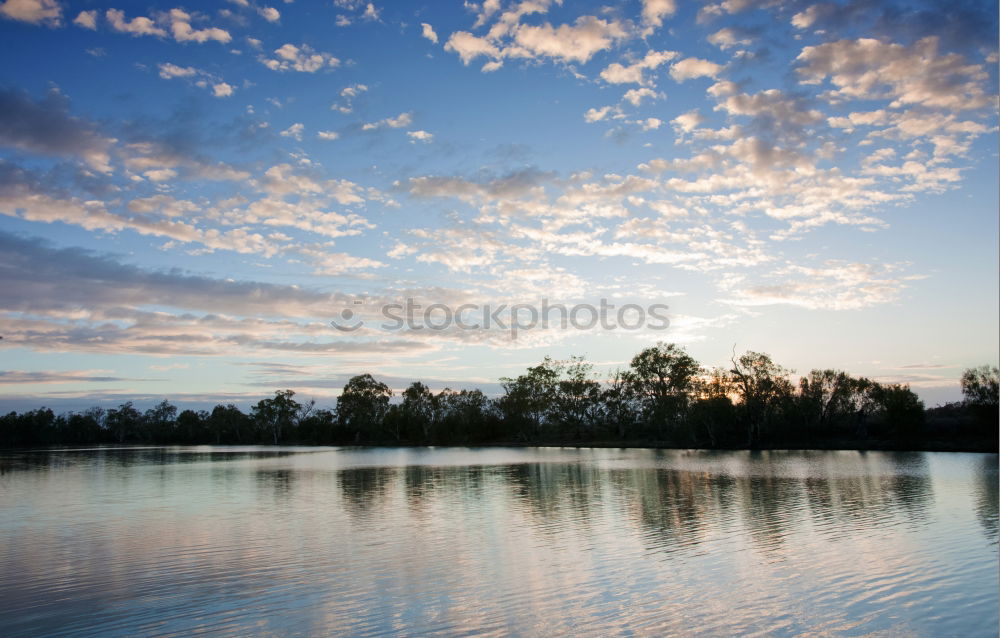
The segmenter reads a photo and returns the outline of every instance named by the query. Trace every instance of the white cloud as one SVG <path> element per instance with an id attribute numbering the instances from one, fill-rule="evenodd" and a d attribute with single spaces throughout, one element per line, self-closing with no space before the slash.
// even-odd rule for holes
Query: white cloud
<path id="1" fill-rule="evenodd" d="M 229 33 L 221 28 L 213 27 L 202 29 L 194 29 L 191 25 L 193 16 L 180 8 L 170 9 L 169 16 L 171 31 L 175 40 L 179 42 L 192 42 L 203 43 L 209 41 L 215 41 L 223 44 L 232 41 Z"/>
<path id="2" fill-rule="evenodd" d="M 422 37 L 426 38 L 435 44 L 439 41 L 436 33 L 431 25 L 427 23 L 421 23 L 422 31 Z"/>
<path id="3" fill-rule="evenodd" d="M 341 103 L 335 103 L 330 106 L 331 110 L 335 110 L 347 114 L 353 112 L 353 100 L 362 93 L 368 91 L 368 86 L 363 84 L 356 84 L 343 88 L 340 92 L 340 96 L 345 100 Z"/>
<path id="4" fill-rule="evenodd" d="M 276 58 L 261 57 L 260 61 L 271 70 L 284 72 L 292 70 L 300 72 L 314 73 L 325 68 L 331 68 L 340 65 L 340 60 L 327 53 L 316 52 L 307 45 L 298 46 L 288 43 L 275 50 Z"/>
<path id="5" fill-rule="evenodd" d="M 730 95 L 720 102 L 715 110 L 724 110 L 732 115 L 767 118 L 780 133 L 786 135 L 793 133 L 799 128 L 818 123 L 825 118 L 819 110 L 805 108 L 800 98 L 790 96 L 777 89 L 770 89 L 754 94 L 738 94 Z"/>
<path id="6" fill-rule="evenodd" d="M 738 46 L 748 46 L 752 44 L 752 40 L 746 37 L 740 35 L 738 31 L 732 28 L 723 28 L 708 36 L 707 41 L 723 50 Z"/>
<path id="7" fill-rule="evenodd" d="M 229 97 L 234 94 L 235 88 L 214 75 L 194 67 L 183 67 L 170 63 L 162 63 L 158 65 L 160 77 L 164 79 L 185 78 L 190 79 L 199 78 L 192 83 L 198 87 L 211 90 L 214 96 L 218 98 Z"/>
<path id="8" fill-rule="evenodd" d="M 658 118 L 653 117 L 638 121 L 640 125 L 644 131 L 652 130 L 656 130 L 661 126 L 663 122 Z"/>
<path id="9" fill-rule="evenodd" d="M 673 51 L 648 51 L 642 60 L 626 66 L 619 63 L 612 63 L 601 72 L 600 76 L 604 81 L 612 84 L 633 83 L 642 85 L 647 83 L 643 71 L 656 69 L 661 65 L 677 57 L 678 53 Z"/>
<path id="10" fill-rule="evenodd" d="M 500 52 L 499 48 L 486 39 L 475 36 L 469 32 L 459 31 L 452 34 L 449 38 L 444 47 L 446 51 L 452 51 L 458 53 L 463 64 L 468 65 L 471 61 L 480 56 L 495 57 L 500 57 Z"/>
<path id="11" fill-rule="evenodd" d="M 389 128 L 403 128 L 409 126 L 412 122 L 412 114 L 408 112 L 404 112 L 395 117 L 389 117 L 376 122 L 363 124 L 362 130 L 367 131 L 388 127 Z"/>
<path id="12" fill-rule="evenodd" d="M 149 180 L 155 182 L 159 182 L 171 180 L 177 176 L 177 172 L 175 170 L 168 168 L 156 169 L 146 171 L 142 174 Z"/>
<path id="13" fill-rule="evenodd" d="M 34 24 L 42 24 L 53 27 L 60 26 L 62 8 L 57 0 L 7 0 L 0 5 L 0 16 L 8 19 L 26 22 Z"/>
<path id="14" fill-rule="evenodd" d="M 568 62 L 587 62 L 597 52 L 610 48 L 615 41 L 625 38 L 627 34 L 624 26 L 614 21 L 605 21 L 592 16 L 580 16 L 573 26 L 566 24 L 554 27 L 547 23 L 539 26 L 522 25 L 515 31 L 515 41 L 518 46 L 522 47 L 537 57 L 549 57 Z"/>
<path id="15" fill-rule="evenodd" d="M 721 65 L 702 59 L 690 57 L 673 64 L 670 69 L 670 74 L 676 81 L 681 82 L 690 79 L 701 77 L 710 77 L 715 78 L 723 68 Z"/>
<path id="16" fill-rule="evenodd" d="M 557 28 L 548 23 L 537 25 L 523 24 L 519 22 L 521 15 L 544 12 L 547 7 L 541 4 L 527 2 L 504 14 L 485 37 L 480 37 L 465 31 L 457 31 L 452 33 L 445 45 L 445 50 L 457 53 L 465 66 L 480 56 L 491 58 L 483 68 L 485 72 L 497 70 L 505 58 L 524 59 L 550 58 L 562 62 L 587 62 L 598 52 L 609 48 L 629 35 L 626 26 L 615 20 L 604 20 L 591 16 L 581 16 L 572 24 L 561 24 Z"/>
<path id="17" fill-rule="evenodd" d="M 318 131 L 317 134 L 317 138 L 324 141 L 331 141 L 335 140 L 339 138 L 339 133 L 332 131 Z"/>
<path id="18" fill-rule="evenodd" d="M 653 27 L 658 27 L 662 26 L 663 18 L 674 14 L 676 10 L 676 5 L 675 0 L 642 0 L 642 21 L 651 28 L 649 32 L 651 32 Z"/>
<path id="19" fill-rule="evenodd" d="M 762 284 L 759 280 L 751 284 L 743 276 L 731 277 L 722 287 L 732 296 L 721 301 L 740 306 L 793 305 L 812 309 L 853 310 L 894 301 L 913 277 L 898 274 L 907 264 L 868 264 L 830 260 L 819 266 L 813 267 L 787 263 L 783 268 L 777 269 Z"/>
<path id="20" fill-rule="evenodd" d="M 990 75 L 981 65 L 968 63 L 964 57 L 956 53 L 942 55 L 938 54 L 939 42 L 938 37 L 928 37 L 907 46 L 872 39 L 842 40 L 804 48 L 797 59 L 803 64 L 797 70 L 804 84 L 820 84 L 827 78 L 838 88 L 826 94 L 830 100 L 859 99 L 889 99 L 891 107 L 896 108 L 911 104 L 956 110 L 978 109 L 991 104 L 995 99 L 987 95 L 985 87 Z"/>
<path id="21" fill-rule="evenodd" d="M 616 112 L 616 107 L 610 105 L 597 108 L 591 108 L 586 111 L 584 115 L 584 120 L 589 123 L 600 121 L 606 118 L 610 114 Z"/>
<path id="22" fill-rule="evenodd" d="M 799 29 L 806 29 L 812 26 L 816 21 L 818 19 L 821 7 L 818 5 L 813 5 L 800 12 L 795 14 L 791 20 L 792 25 Z"/>
<path id="23" fill-rule="evenodd" d="M 159 65 L 159 76 L 164 79 L 170 79 L 178 77 L 191 77 L 201 73 L 199 70 L 193 67 L 183 67 L 170 63 L 163 63 Z"/>
<path id="24" fill-rule="evenodd" d="M 92 30 L 96 30 L 97 24 L 97 10 L 91 10 L 89 11 L 81 11 L 73 22 L 80 27 Z"/>
<path id="25" fill-rule="evenodd" d="M 164 29 L 157 27 L 155 23 L 149 18 L 141 16 L 133 18 L 131 21 L 126 21 L 124 12 L 117 9 L 108 9 L 105 14 L 107 20 L 111 26 L 115 31 L 132 34 L 132 36 L 149 35 L 161 37 L 166 37 L 167 33 Z"/>
<path id="26" fill-rule="evenodd" d="M 165 168 L 183 169 L 185 177 L 215 181 L 243 181 L 250 178 L 250 174 L 223 163 L 211 163 L 178 153 L 149 142 L 140 142 L 126 145 L 120 152 L 125 157 L 124 162 L 127 169 L 131 171 L 142 172 L 150 169 Z"/>
<path id="27" fill-rule="evenodd" d="M 433 134 L 426 131 L 420 130 L 415 131 L 410 131 L 406 133 L 410 138 L 412 142 L 423 142 L 427 143 L 433 141 Z"/>
<path id="28" fill-rule="evenodd" d="M 678 116 L 671 121 L 675 128 L 685 133 L 693 131 L 695 129 L 703 123 L 704 119 L 699 112 L 698 109 L 694 109 Z"/>
<path id="29" fill-rule="evenodd" d="M 302 139 L 302 135 L 304 130 L 304 125 L 301 123 L 295 123 L 285 130 L 280 132 L 280 136 L 293 138 L 299 141 L 303 140 Z"/>
<path id="30" fill-rule="evenodd" d="M 633 89 L 626 92 L 623 96 L 623 101 L 626 101 L 637 107 L 641 105 L 642 101 L 646 98 L 655 99 L 662 96 L 651 89 L 643 87 L 645 88 Z"/>
<path id="31" fill-rule="evenodd" d="M 356 85 L 348 86 L 341 90 L 340 95 L 343 97 L 353 98 L 362 93 L 368 91 L 368 86 L 361 84 L 354 84 Z"/>
<path id="32" fill-rule="evenodd" d="M 275 22 L 279 21 L 281 17 L 280 13 L 277 9 L 270 7 L 262 7 L 258 8 L 258 12 L 263 18 L 269 22 Z"/>

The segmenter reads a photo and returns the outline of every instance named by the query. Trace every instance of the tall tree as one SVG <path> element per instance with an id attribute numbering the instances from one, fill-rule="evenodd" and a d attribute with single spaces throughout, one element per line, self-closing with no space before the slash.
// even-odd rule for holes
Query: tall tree
<path id="1" fill-rule="evenodd" d="M 1000 433 L 998 426 L 998 405 L 1000 398 L 1000 368 L 987 366 L 981 366 L 965 370 L 961 379 L 961 384 L 966 408 L 971 412 L 981 436 L 987 436 L 992 442 L 992 447 L 996 449 Z"/>
<path id="2" fill-rule="evenodd" d="M 877 385 L 874 390 L 874 396 L 881 414 L 882 422 L 888 433 L 896 436 L 909 438 L 920 434 L 924 421 L 924 405 L 907 385 L 895 384 Z"/>
<path id="3" fill-rule="evenodd" d="M 146 429 L 154 439 L 163 442 L 177 442 L 177 435 L 175 431 L 177 412 L 177 407 L 169 403 L 170 402 L 165 399 L 145 412 L 143 418 Z"/>
<path id="4" fill-rule="evenodd" d="M 402 393 L 401 414 L 401 424 L 408 432 L 421 434 L 425 443 L 430 442 L 431 434 L 436 418 L 436 402 L 435 397 L 423 382 L 415 381 Z M 397 429 L 395 434 L 398 441 L 401 433 Z"/>
<path id="5" fill-rule="evenodd" d="M 274 445 L 278 445 L 282 440 L 283 433 L 294 425 L 296 417 L 303 406 L 293 399 L 295 392 L 291 390 L 276 391 L 274 398 L 260 400 L 251 410 L 251 417 L 259 429 L 269 434 Z"/>
<path id="6" fill-rule="evenodd" d="M 694 394 L 697 378 L 703 371 L 698 362 L 681 347 L 675 344 L 661 342 L 654 346 L 645 349 L 633 357 L 630 365 L 637 390 L 643 405 L 643 414 L 647 423 L 654 426 L 660 438 L 663 438 L 663 426 L 669 424 L 675 428 L 681 425 L 686 415 L 688 406 Z"/>
<path id="7" fill-rule="evenodd" d="M 113 433 L 114 439 L 117 443 L 123 443 L 130 440 L 142 439 L 142 415 L 133 407 L 133 403 L 129 401 L 120 405 L 119 407 L 108 410 L 105 420 L 107 428 Z"/>
<path id="8" fill-rule="evenodd" d="M 772 422 L 782 405 L 792 395 L 792 386 L 787 377 L 792 372 L 774 363 L 767 354 L 750 351 L 732 361 L 733 365 L 731 372 L 734 388 L 738 395 L 746 426 L 746 446 L 753 448 L 760 444 L 763 429 Z"/>
<path id="9" fill-rule="evenodd" d="M 556 396 L 558 379 L 560 374 L 560 365 L 549 357 L 545 357 L 538 366 L 529 367 L 526 373 L 515 378 L 504 377 L 500 379 L 504 392 L 498 404 L 506 420 L 519 430 L 524 438 L 539 437 L 546 423 L 546 416 Z"/>
<path id="10" fill-rule="evenodd" d="M 1000 401 L 1000 368 L 985 365 L 965 370 L 961 378 L 961 386 L 964 397 L 967 404 L 989 408 L 996 410 Z"/>
<path id="11" fill-rule="evenodd" d="M 369 374 L 363 374 L 351 378 L 345 386 L 337 403 L 337 416 L 339 427 L 354 434 L 355 441 L 360 441 L 363 437 L 377 438 L 389 407 L 389 402 L 392 392 L 385 384 L 377 381 Z"/>
<path id="12" fill-rule="evenodd" d="M 600 417 L 601 386 L 593 377 L 593 365 L 587 362 L 581 357 L 572 357 L 556 366 L 558 377 L 552 402 L 549 409 L 549 416 L 562 433 L 578 438 L 584 435 L 592 435 Z"/>
<path id="13" fill-rule="evenodd" d="M 603 420 L 607 427 L 621 439 L 627 438 L 633 431 L 638 422 L 641 408 L 641 402 L 636 390 L 637 386 L 632 372 L 627 370 L 618 370 L 613 373 L 601 392 L 601 403 L 603 410 Z"/>
<path id="14" fill-rule="evenodd" d="M 248 417 L 236 406 L 232 404 L 224 405 L 216 405 L 206 420 L 207 427 L 212 436 L 218 441 L 222 440 L 232 443 L 243 443 L 245 438 L 249 435 L 250 426 Z"/>

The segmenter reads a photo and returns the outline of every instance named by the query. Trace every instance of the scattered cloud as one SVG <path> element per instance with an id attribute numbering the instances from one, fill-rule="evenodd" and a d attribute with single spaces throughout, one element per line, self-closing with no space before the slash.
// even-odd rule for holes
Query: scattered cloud
<path id="1" fill-rule="evenodd" d="M 280 20 L 281 16 L 280 12 L 276 9 L 272 7 L 261 7 L 256 10 L 262 17 L 269 22 L 277 22 Z"/>
<path id="2" fill-rule="evenodd" d="M 61 25 L 62 17 L 62 8 L 57 0 L 5 0 L 0 6 L 0 16 L 7 19 L 52 27 L 57 27 Z"/>
<path id="3" fill-rule="evenodd" d="M 640 60 L 628 65 L 623 65 L 619 63 L 612 63 L 601 72 L 600 77 L 606 82 L 613 84 L 633 83 L 643 85 L 651 83 L 644 74 L 646 70 L 651 71 L 677 57 L 679 53 L 672 51 L 650 51 Z"/>
<path id="4" fill-rule="evenodd" d="M 430 133 L 426 131 L 422 130 L 416 130 L 407 132 L 407 136 L 411 139 L 411 142 L 419 142 L 428 143 L 432 141 L 434 136 Z"/>
<path id="5" fill-rule="evenodd" d="M 574 22 L 554 26 L 550 23 L 530 24 L 521 22 L 523 16 L 547 12 L 548 2 L 525 2 L 499 15 L 495 23 L 485 36 L 479 36 L 467 31 L 457 31 L 451 34 L 445 45 L 445 50 L 458 54 L 463 64 L 467 65 L 479 57 L 489 58 L 482 70 L 487 72 L 496 70 L 508 59 L 547 59 L 564 63 L 586 63 L 597 53 L 608 49 L 629 36 L 628 26 L 617 20 L 606 20 L 588 15 L 578 17 Z M 485 11 L 479 15 L 483 21 L 490 20 Z M 496 14 L 496 10 L 490 10 L 489 16 Z"/>
<path id="6" fill-rule="evenodd" d="M 158 27 L 154 21 L 147 17 L 141 16 L 135 17 L 130 20 L 126 20 L 124 11 L 116 9 L 109 9 L 105 12 L 105 16 L 108 22 L 115 31 L 129 34 L 133 36 L 150 35 L 160 37 L 167 37 L 167 31 Z"/>
<path id="7" fill-rule="evenodd" d="M 383 128 L 403 128 L 408 126 L 413 122 L 412 113 L 408 112 L 404 112 L 394 117 L 390 117 L 374 122 L 362 124 L 362 130 L 366 131 L 375 130 Z"/>
<path id="8" fill-rule="evenodd" d="M 689 57 L 674 63 L 670 68 L 670 74 L 672 78 L 678 82 L 683 82 L 687 80 L 702 77 L 709 77 L 714 78 L 720 73 L 723 68 L 721 65 L 699 58 Z"/>
<path id="9" fill-rule="evenodd" d="M 436 45 L 438 42 L 438 36 L 431 25 L 427 23 L 421 23 L 422 32 L 422 36 Z"/>
<path id="10" fill-rule="evenodd" d="M 302 141 L 302 136 L 304 129 L 304 125 L 301 123 L 295 123 L 279 133 L 283 137 L 289 137 L 298 141 Z"/>
<path id="11" fill-rule="evenodd" d="M 959 110 L 979 109 L 995 102 L 995 97 L 987 95 L 985 87 L 989 75 L 982 65 L 970 63 L 960 54 L 939 54 L 939 38 L 928 37 L 908 46 L 866 38 L 843 40 L 805 47 L 797 59 L 801 63 L 797 71 L 805 84 L 819 84 L 828 79 L 837 88 L 827 92 L 824 97 L 834 102 L 850 99 L 890 99 L 892 108 L 914 105 Z"/>
<path id="12" fill-rule="evenodd" d="M 73 21 L 74 24 L 80 27 L 92 30 L 96 30 L 97 26 L 97 10 L 90 10 L 88 11 L 81 11 Z"/>
<path id="13" fill-rule="evenodd" d="M 276 49 L 274 58 L 261 57 L 260 62 L 270 69 L 276 71 L 292 71 L 312 73 L 328 68 L 333 68 L 340 65 L 339 59 L 327 53 L 317 52 L 307 45 L 298 46 L 288 43 Z"/>

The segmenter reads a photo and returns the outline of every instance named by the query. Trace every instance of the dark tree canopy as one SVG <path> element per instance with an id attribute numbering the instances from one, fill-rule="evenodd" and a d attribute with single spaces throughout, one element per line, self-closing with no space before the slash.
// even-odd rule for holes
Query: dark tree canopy
<path id="1" fill-rule="evenodd" d="M 678 344 L 658 343 L 631 357 L 628 367 L 600 375 L 582 356 L 560 361 L 547 357 L 518 376 L 501 378 L 503 393 L 490 398 L 477 389 L 435 391 L 417 380 L 395 395 L 390 387 L 366 373 L 349 378 L 334 407 L 317 407 L 313 401 L 300 402 L 293 390 L 282 390 L 257 402 L 247 414 L 234 404 L 218 405 L 209 411 L 178 408 L 165 399 L 142 413 L 130 401 L 113 408 L 58 415 L 46 408 L 0 416 L 0 447 L 70 444 L 371 444 L 598 444 L 725 448 L 792 447 L 997 450 L 998 368 L 985 366 L 966 370 L 960 379 L 965 401 L 927 410 L 908 385 L 882 383 L 834 369 L 815 369 L 793 382 L 792 373 L 763 353 L 750 351 L 732 359 L 730 368 L 705 369 Z"/>

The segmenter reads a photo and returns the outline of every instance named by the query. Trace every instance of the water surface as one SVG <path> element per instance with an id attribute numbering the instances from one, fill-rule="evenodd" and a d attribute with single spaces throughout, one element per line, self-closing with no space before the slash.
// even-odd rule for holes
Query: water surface
<path id="1" fill-rule="evenodd" d="M 0 453 L 0 634 L 5 636 L 88 635 L 386 635 L 692 635 L 996 636 L 998 625 L 998 456 L 985 454 L 824 452 L 716 452 L 556 448 L 492 449 L 382 449 L 179 447 Z"/>

